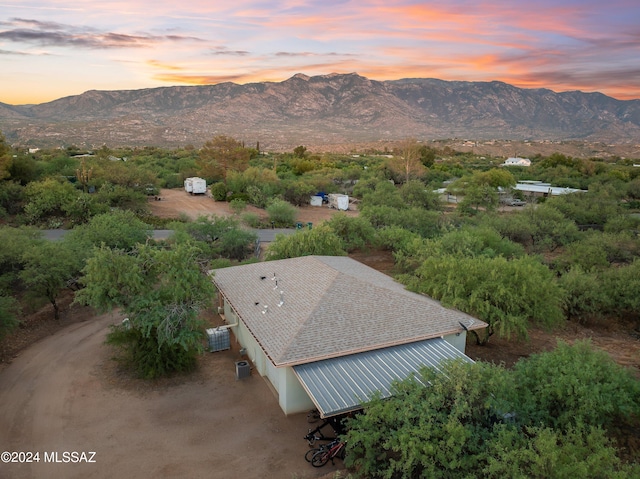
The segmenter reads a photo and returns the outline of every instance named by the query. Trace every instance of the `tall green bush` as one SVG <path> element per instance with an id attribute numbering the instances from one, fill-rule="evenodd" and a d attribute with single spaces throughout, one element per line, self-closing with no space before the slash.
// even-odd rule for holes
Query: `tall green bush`
<path id="1" fill-rule="evenodd" d="M 294 224 L 297 213 L 297 209 L 292 205 L 286 201 L 278 199 L 273 199 L 266 209 L 269 219 L 269 221 L 277 227 L 290 227 Z"/>

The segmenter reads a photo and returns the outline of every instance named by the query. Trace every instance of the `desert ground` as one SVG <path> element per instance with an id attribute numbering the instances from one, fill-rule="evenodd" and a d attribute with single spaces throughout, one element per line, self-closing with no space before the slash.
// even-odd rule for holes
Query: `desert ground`
<path id="1" fill-rule="evenodd" d="M 235 380 L 235 363 L 239 358 L 238 346 L 232 336 L 230 351 L 203 354 L 196 373 L 155 381 L 147 381 L 131 378 L 112 360 L 113 352 L 104 342 L 109 326 L 123 320 L 118 313 L 99 315 L 89 308 L 71 304 L 72 296 L 68 295 L 63 303 L 62 319 L 54 322 L 49 306 L 30 315 L 12 339 L 0 345 L 0 451 L 39 452 L 39 462 L 0 464 L 0 478 L 105 478 L 120 477 L 159 478 L 317 478 L 342 468 L 340 461 L 316 470 L 303 457 L 308 448 L 303 438 L 309 427 L 304 413 L 287 417 L 282 412 L 268 383 L 253 371 L 249 378 Z M 569 341 L 590 337 L 595 345 L 607 351 L 619 362 L 640 374 L 640 341 L 629 324 L 621 321 L 599 324 L 570 324 L 562 331 L 552 333 L 534 329 L 529 342 L 516 342 L 492 338 L 488 346 L 478 347 L 469 342 L 467 353 L 473 358 L 510 364 L 533 352 L 553 348 L 557 336 Z M 230 214 L 227 205 L 204 196 L 191 196 L 179 190 L 163 190 L 158 201 L 150 201 L 154 214 L 167 217 Z M 388 252 L 369 251 L 353 254 L 355 258 L 388 274 L 393 271 L 393 260 Z M 318 223 L 337 212 L 325 207 L 306 207 L 299 210 L 298 221 Z M 84 452 L 96 462 L 65 463 L 63 452 Z M 626 445 L 631 454 L 639 452 L 638 442 L 634 440 Z M 205 317 L 213 326 L 220 318 L 209 312 Z M 49 461 L 56 452 L 59 462 L 45 462 L 45 452 Z"/>
<path id="2" fill-rule="evenodd" d="M 109 326 L 123 320 L 119 314 L 96 315 L 90 308 L 72 305 L 70 294 L 63 302 L 63 317 L 58 323 L 52 320 L 47 307 L 29 317 L 10 343 L 0 346 L 0 451 L 40 452 L 40 462 L 0 464 L 0 478 L 110 478 L 114 477 L 193 478 L 316 478 L 340 469 L 340 461 L 316 469 L 303 459 L 308 446 L 303 437 L 311 426 L 304 413 L 285 417 L 267 382 L 256 374 L 240 380 L 235 379 L 235 362 L 240 358 L 237 345 L 232 338 L 232 350 L 203 354 L 196 373 L 159 381 L 145 381 L 131 378 L 112 360 L 113 352 L 104 342 Z M 155 215 L 174 218 L 183 213 L 194 219 L 201 215 L 229 215 L 228 205 L 205 196 L 191 196 L 180 190 L 163 190 L 150 204 Z M 338 212 L 326 207 L 300 208 L 297 221 L 318 223 Z M 64 463 L 63 452 L 86 452 L 96 462 Z M 60 462 L 45 462 L 45 451 L 49 457 L 56 451 Z M 210 313 L 206 318 L 213 327 L 220 318 Z"/>

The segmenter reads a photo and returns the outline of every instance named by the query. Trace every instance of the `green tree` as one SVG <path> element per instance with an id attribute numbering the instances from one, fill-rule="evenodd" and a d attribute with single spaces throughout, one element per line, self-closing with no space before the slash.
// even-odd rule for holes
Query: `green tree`
<path id="1" fill-rule="evenodd" d="M 444 304 L 459 309 L 487 322 L 489 326 L 482 335 L 474 331 L 478 344 L 485 344 L 496 331 L 502 337 L 518 336 L 526 338 L 528 325 L 532 322 L 550 327 L 558 324 L 563 318 L 562 306 L 564 298 L 564 292 L 555 280 L 551 271 L 534 258 L 527 256 L 508 261 L 502 257 L 493 258 L 481 256 L 473 258 L 448 255 L 428 257 L 418 268 L 413 276 L 404 276 L 402 280 L 413 289 L 439 300 Z"/>
<path id="2" fill-rule="evenodd" d="M 64 240 L 74 244 L 76 249 L 89 254 L 93 247 L 104 245 L 110 248 L 130 251 L 138 244 L 146 242 L 151 235 L 151 231 L 149 226 L 137 218 L 133 212 L 129 211 L 114 210 L 114 211 L 94 216 L 87 224 L 75 227 Z"/>
<path id="3" fill-rule="evenodd" d="M 411 378 L 395 384 L 392 397 L 385 399 L 375 399 L 366 404 L 366 413 L 354 417 L 348 424 L 349 429 L 345 436 L 347 447 L 345 465 L 355 471 L 356 477 L 369 478 L 409 478 L 414 477 L 435 478 L 467 478 L 480 477 L 485 458 L 484 451 L 492 437 L 492 426 L 501 415 L 510 410 L 504 400 L 505 392 L 511 385 L 509 374 L 504 369 L 484 363 L 466 364 L 454 362 L 440 365 L 440 372 L 426 367 L 417 380 Z"/>
<path id="4" fill-rule="evenodd" d="M 24 192 L 24 188 L 19 183 L 12 181 L 0 181 L 0 219 L 8 215 L 17 215 L 22 211 L 22 207 Z"/>
<path id="5" fill-rule="evenodd" d="M 242 143 L 230 137 L 223 135 L 219 135 L 206 142 L 200 151 L 196 166 L 198 168 L 199 174 L 210 182 L 217 180 L 222 180 L 226 183 L 228 175 L 232 171 L 243 171 L 248 167 L 251 154 L 250 150 L 244 147 Z"/>
<path id="6" fill-rule="evenodd" d="M 400 142 L 394 153 L 394 157 L 388 160 L 387 164 L 392 171 L 402 175 L 405 183 L 409 182 L 413 178 L 421 176 L 425 170 L 422 160 L 420 146 L 415 138 L 408 138 Z"/>
<path id="7" fill-rule="evenodd" d="M 457 195 L 463 195 L 463 199 L 459 204 L 459 209 L 469 212 L 473 210 L 478 211 L 481 207 L 488 211 L 494 211 L 497 207 L 499 203 L 499 199 L 498 188 L 509 188 L 516 184 L 515 177 L 507 170 L 494 168 L 488 171 L 473 171 L 471 175 L 467 175 L 461 178 L 448 187 L 449 191 Z"/>
<path id="8" fill-rule="evenodd" d="M 329 226 L 323 224 L 310 230 L 308 229 L 299 231 L 291 235 L 286 235 L 280 234 L 276 235 L 275 241 L 270 244 L 265 255 L 267 260 L 272 260 L 290 258 L 311 255 L 318 255 L 341 256 L 346 255 L 341 238 L 337 236 Z"/>
<path id="9" fill-rule="evenodd" d="M 483 470 L 482 478 L 493 479 L 511 478 L 516 479 L 543 478 L 555 479 L 570 478 L 601 479 L 618 479 L 638 477 L 640 469 L 631 465 L 623 464 L 612 441 L 608 438 L 602 429 L 592 427 L 571 428 L 565 431 L 541 427 L 527 427 L 522 431 L 508 427 L 495 428 L 495 437 L 490 443 L 487 453 L 487 465 Z"/>
<path id="10" fill-rule="evenodd" d="M 488 221 L 492 226 L 504 236 L 529 248 L 535 252 L 553 251 L 578 239 L 579 233 L 577 225 L 572 221 L 568 219 L 558 210 L 552 206 L 545 203 L 538 205 L 528 205 L 523 210 L 509 216 L 496 218 Z"/>
<path id="11" fill-rule="evenodd" d="M 570 345 L 560 341 L 555 349 L 551 352 L 532 355 L 525 361 L 519 361 L 514 368 L 517 396 L 515 400 L 519 406 L 519 416 L 521 421 L 527 424 L 563 429 L 584 425 L 602 427 L 607 427 L 616 424 L 628 424 L 634 416 L 640 413 L 640 382 L 627 370 L 616 364 L 607 353 L 594 348 L 589 341 L 580 341 Z"/>
<path id="12" fill-rule="evenodd" d="M 41 237 L 41 232 L 32 227 L 13 228 L 6 226 L 0 226 L 0 243 L 2 246 L 0 249 L 0 294 L 4 293 L 9 294 L 16 288 L 20 273 L 24 264 L 24 259 L 23 255 L 25 251 L 31 249 L 34 245 L 38 243 Z"/>
<path id="13" fill-rule="evenodd" d="M 17 300 L 13 297 L 0 294 L 0 340 L 1 340 L 17 328 L 19 324 L 18 316 L 20 311 L 20 308 Z"/>
<path id="14" fill-rule="evenodd" d="M 25 214 L 30 223 L 38 223 L 50 217 L 65 217 L 76 201 L 80 197 L 81 193 L 74 188 L 72 184 L 65 180 L 60 181 L 50 178 L 40 181 L 30 183 L 25 189 L 26 204 L 24 208 Z"/>
<path id="15" fill-rule="evenodd" d="M 343 249 L 349 252 L 357 249 L 361 249 L 372 244 L 375 240 L 376 232 L 372 225 L 365 219 L 361 217 L 348 217 L 344 212 L 339 212 L 331 217 L 329 220 L 324 222 L 325 225 L 329 226 L 334 233 L 342 239 L 343 243 Z"/>
<path id="16" fill-rule="evenodd" d="M 411 180 L 402 185 L 399 191 L 400 195 L 408 206 L 417 207 L 433 210 L 438 210 L 442 209 L 442 203 L 439 195 L 419 180 Z"/>
<path id="17" fill-rule="evenodd" d="M 148 378 L 158 377 L 176 371 L 188 370 L 194 367 L 197 353 L 202 350 L 203 336 L 198 318 L 199 311 L 211 301 L 214 292 L 212 283 L 204 272 L 198 267 L 197 259 L 201 252 L 190 243 L 177 243 L 173 247 L 160 249 L 149 245 L 139 245 L 134 254 L 102 247 L 87 261 L 82 282 L 87 286 L 76 294 L 76 301 L 106 312 L 119 307 L 128 318 L 126 323 L 113 328 L 108 338 L 111 343 L 121 347 L 125 357 L 141 376 Z"/>
<path id="18" fill-rule="evenodd" d="M 561 346 L 555 351 L 521 359 L 513 370 L 486 363 L 445 362 L 439 365 L 438 370 L 425 368 L 421 373 L 394 384 L 390 398 L 374 398 L 364 404 L 365 412 L 349 420 L 346 434 L 347 452 L 345 463 L 359 478 L 516 478 L 636 478 L 640 472 L 639 464 L 624 464 L 602 425 L 620 419 L 619 414 L 637 415 L 639 382 L 583 342 L 573 346 Z M 621 388 L 621 398 L 614 395 L 617 387 Z M 612 413 L 612 418 L 604 419 L 606 413 Z M 556 423 L 559 413 L 564 420 Z"/>
<path id="19" fill-rule="evenodd" d="M 9 176 L 9 170 L 12 164 L 11 149 L 6 142 L 4 135 L 0 131 L 0 180 L 1 180 Z"/>
<path id="20" fill-rule="evenodd" d="M 82 262 L 66 242 L 62 241 L 57 242 L 44 241 L 26 250 L 23 256 L 24 265 L 20 274 L 21 278 L 32 294 L 47 298 L 53 307 L 54 311 L 54 319 L 58 320 L 60 316 L 60 309 L 57 301 L 62 291 L 68 288 L 74 281 L 82 267 Z"/>
<path id="21" fill-rule="evenodd" d="M 288 180 L 283 182 L 282 187 L 284 200 L 296 206 L 301 206 L 309 204 L 311 196 L 315 194 L 318 190 L 313 184 L 305 180 Z"/>
<path id="22" fill-rule="evenodd" d="M 294 148 L 293 153 L 296 158 L 304 158 L 307 151 L 307 148 L 301 145 Z"/>
<path id="23" fill-rule="evenodd" d="M 434 148 L 424 145 L 422 145 L 419 150 L 420 155 L 420 159 L 422 163 L 426 168 L 430 168 L 434 165 L 437 154 L 437 152 Z"/>
<path id="24" fill-rule="evenodd" d="M 602 316 L 606 310 L 607 300 L 607 296 L 604 290 L 603 283 L 596 273 L 592 272 L 586 272 L 578 265 L 572 265 L 570 269 L 559 278 L 559 283 L 566 293 L 563 303 L 563 308 L 568 319 L 573 319 L 584 320 Z"/>
<path id="25" fill-rule="evenodd" d="M 228 258 L 226 259 L 242 260 L 246 259 L 252 251 L 257 238 L 256 234 L 241 228 L 238 219 L 230 217 L 200 216 L 195 222 L 174 225 L 176 231 L 175 238 L 177 242 L 184 242 L 188 237 L 188 241 L 196 242 L 202 253 L 200 263 L 205 264 L 213 259 Z"/>

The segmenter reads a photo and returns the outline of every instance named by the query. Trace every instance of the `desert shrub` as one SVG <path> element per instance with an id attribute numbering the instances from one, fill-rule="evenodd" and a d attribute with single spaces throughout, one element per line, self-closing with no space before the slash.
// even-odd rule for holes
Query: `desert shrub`
<path id="1" fill-rule="evenodd" d="M 311 255 L 328 255 L 333 256 L 346 255 L 341 238 L 336 235 L 328 226 L 323 224 L 313 229 L 302 230 L 290 235 L 276 235 L 275 241 L 271 243 L 265 255 L 267 260 L 272 260 L 290 258 Z"/>
<path id="2" fill-rule="evenodd" d="M 259 208 L 263 208 L 266 207 L 269 198 L 260 187 L 253 185 L 248 187 L 246 192 L 249 204 L 251 204 Z"/>
<path id="3" fill-rule="evenodd" d="M 290 227 L 295 221 L 297 213 L 297 209 L 287 201 L 276 199 L 270 202 L 266 209 L 270 221 L 277 227 Z"/>
<path id="4" fill-rule="evenodd" d="M 30 183 L 25 189 L 25 196 L 26 202 L 24 211 L 28 221 L 33 224 L 42 222 L 48 218 L 55 217 L 65 217 L 75 201 L 79 198 L 82 193 L 74 188 L 72 184 L 66 181 L 59 181 L 50 178 L 42 181 Z"/>
<path id="5" fill-rule="evenodd" d="M 228 189 L 226 185 L 222 182 L 218 182 L 211 184 L 210 189 L 211 194 L 214 200 L 219 201 L 227 201 L 227 193 Z"/>
<path id="6" fill-rule="evenodd" d="M 568 319 L 574 318 L 579 320 L 583 320 L 602 315 L 606 308 L 607 300 L 603 290 L 601 280 L 595 272 L 586 272 L 578 265 L 573 266 L 559 278 L 559 284 L 565 292 L 565 298 L 563 302 L 563 308 Z"/>
<path id="7" fill-rule="evenodd" d="M 317 192 L 316 187 L 310 182 L 302 180 L 295 180 L 293 181 L 286 181 L 283 186 L 283 195 L 285 200 L 293 205 L 298 206 L 309 204 L 310 197 Z"/>
<path id="8" fill-rule="evenodd" d="M 247 202 L 244 200 L 240 198 L 235 198 L 230 201 L 229 206 L 231 210 L 232 210 L 234 214 L 239 215 L 245 210 L 247 206 Z"/>
<path id="9" fill-rule="evenodd" d="M 106 343 L 116 347 L 119 351 L 117 359 L 127 367 L 131 368 L 141 377 L 145 379 L 153 379 L 177 372 L 188 372 L 195 368 L 198 351 L 195 347 L 185 348 L 181 345 L 167 342 L 159 343 L 157 330 L 156 326 L 146 333 L 137 328 L 130 328 L 126 323 L 112 326 L 107 338 Z"/>
<path id="10" fill-rule="evenodd" d="M 606 352 L 595 349 L 589 341 L 580 341 L 570 345 L 561 341 L 552 352 L 535 354 L 516 364 L 514 369 L 520 420 L 525 423 L 563 429 L 582 425 L 607 427 L 615 423 L 625 424 L 640 412 L 640 382 L 632 376 L 631 372 L 616 364 Z"/>
<path id="11" fill-rule="evenodd" d="M 430 188 L 420 181 L 416 180 L 411 180 L 402 186 L 399 191 L 400 195 L 407 205 L 417 207 L 434 210 L 438 210 L 442 208 L 442 205 L 440 195 L 436 193 Z"/>
<path id="12" fill-rule="evenodd" d="M 251 212 L 246 212 L 241 215 L 241 218 L 243 222 L 243 223 L 252 228 L 260 228 L 261 226 L 261 220 L 259 215 L 255 213 Z"/>
<path id="13" fill-rule="evenodd" d="M 201 252 L 200 259 L 205 262 L 215 258 L 225 258 L 241 260 L 249 256 L 257 238 L 256 234 L 241 228 L 238 219 L 232 217 L 200 216 L 196 221 L 182 225 L 175 225 L 175 241 L 179 243 L 196 242 Z"/>
<path id="14" fill-rule="evenodd" d="M 406 250 L 407 245 L 416 240 L 423 241 L 422 237 L 416 233 L 407 230 L 399 226 L 386 226 L 376 230 L 376 244 L 388 250 L 395 252 L 400 252 Z"/>
<path id="15" fill-rule="evenodd" d="M 550 270 L 534 258 L 527 256 L 509 261 L 502 257 L 467 257 L 450 255 L 440 256 L 427 257 L 413 274 L 404 276 L 402 280 L 414 290 L 442 301 L 445 305 L 459 309 L 487 322 L 490 326 L 481 333 L 476 333 L 478 342 L 482 344 L 488 341 L 490 336 L 496 332 L 501 336 L 508 338 L 512 335 L 526 337 L 528 324 L 532 322 L 550 327 L 558 324 L 563 318 L 562 306 L 564 298 L 564 292 L 559 286 Z"/>
<path id="16" fill-rule="evenodd" d="M 440 212 L 432 211 L 413 207 L 400 209 L 384 205 L 375 205 L 361 209 L 361 216 L 371 223 L 375 228 L 379 228 L 391 226 L 399 226 L 427 238 L 437 236 L 441 231 L 441 227 L 443 219 Z"/>
<path id="17" fill-rule="evenodd" d="M 370 245 L 374 241 L 376 232 L 369 222 L 365 219 L 361 217 L 350 217 L 343 213 L 337 213 L 329 220 L 325 222 L 337 236 L 343 240 L 344 249 L 348 252 Z"/>

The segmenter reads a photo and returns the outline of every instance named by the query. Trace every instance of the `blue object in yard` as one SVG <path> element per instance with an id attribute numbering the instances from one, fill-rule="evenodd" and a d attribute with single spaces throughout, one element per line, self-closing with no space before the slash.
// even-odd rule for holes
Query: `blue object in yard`
<path id="1" fill-rule="evenodd" d="M 302 225 L 303 226 L 301 222 L 297 222 L 296 225 L 296 229 L 298 230 L 302 229 Z"/>
<path id="2" fill-rule="evenodd" d="M 317 195 L 315 196 L 319 196 L 323 198 L 322 199 L 323 203 L 328 203 L 328 197 L 327 193 L 323 192 L 319 192 L 315 194 Z"/>

